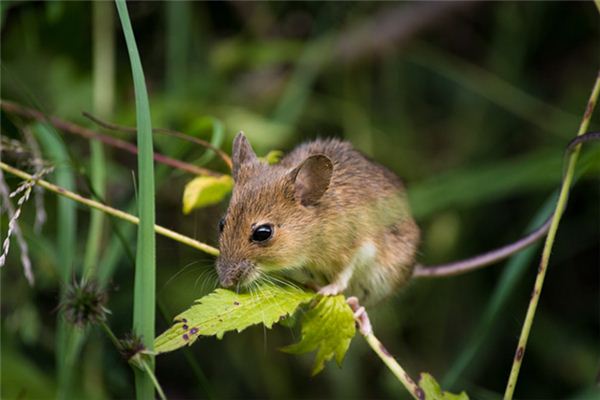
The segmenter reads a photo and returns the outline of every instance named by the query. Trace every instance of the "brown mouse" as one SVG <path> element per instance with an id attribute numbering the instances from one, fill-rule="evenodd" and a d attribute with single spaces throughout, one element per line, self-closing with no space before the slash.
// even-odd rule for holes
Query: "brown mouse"
<path id="1" fill-rule="evenodd" d="M 284 158 L 280 164 L 271 166 L 259 160 L 243 134 L 239 133 L 233 141 L 233 174 L 235 186 L 226 216 L 220 223 L 220 241 L 221 253 L 217 261 L 217 270 L 221 284 L 226 287 L 251 284 L 264 275 L 283 274 L 326 295 L 341 293 L 359 298 L 362 304 L 373 304 L 391 294 L 412 277 L 431 277 L 461 274 L 505 259 L 539 240 L 547 233 L 553 219 L 553 214 L 539 227 L 527 235 L 509 244 L 463 260 L 432 266 L 415 264 L 415 256 L 419 242 L 419 230 L 411 216 L 404 188 L 399 178 L 386 168 L 368 159 L 346 142 L 335 139 L 319 140 L 301 145 Z M 585 142 L 600 140 L 600 132 L 589 132 L 573 139 L 566 147 L 565 156 Z M 357 305 L 355 298 L 351 303 Z"/>
<path id="2" fill-rule="evenodd" d="M 405 190 L 399 178 L 386 168 L 368 159 L 346 142 L 335 139 L 317 140 L 300 145 L 274 166 L 259 160 L 242 132 L 234 138 L 232 154 L 234 187 L 228 210 L 220 223 L 220 255 L 217 261 L 217 270 L 221 285 L 225 287 L 247 286 L 262 276 L 282 275 L 327 295 L 342 293 L 348 296 L 357 296 L 363 304 L 373 304 L 387 296 L 406 283 L 412 275 L 420 236 L 418 228 L 410 213 Z"/>

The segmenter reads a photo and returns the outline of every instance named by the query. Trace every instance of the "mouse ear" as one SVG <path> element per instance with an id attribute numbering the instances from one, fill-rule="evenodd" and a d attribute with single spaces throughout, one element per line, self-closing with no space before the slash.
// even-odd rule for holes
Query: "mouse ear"
<path id="1" fill-rule="evenodd" d="M 252 164 L 258 161 L 257 157 L 250 144 L 241 130 L 235 137 L 233 142 L 232 153 L 232 175 L 235 181 L 236 180 L 240 169 L 242 165 L 248 163 Z"/>
<path id="2" fill-rule="evenodd" d="M 298 167 L 291 171 L 290 176 L 294 185 L 295 198 L 304 206 L 308 206 L 315 205 L 321 198 L 329 186 L 333 170 L 333 163 L 328 157 L 322 154 L 318 154 L 307 157 Z"/>

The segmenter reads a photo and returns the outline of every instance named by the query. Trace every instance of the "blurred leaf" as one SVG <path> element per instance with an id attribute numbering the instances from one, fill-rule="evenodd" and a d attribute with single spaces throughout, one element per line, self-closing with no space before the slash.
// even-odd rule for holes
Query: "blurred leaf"
<path id="1" fill-rule="evenodd" d="M 232 177 L 228 175 L 224 175 L 220 177 L 206 176 L 201 176 L 194 179 L 187 184 L 184 190 L 183 199 L 183 210 L 184 214 L 190 213 L 193 209 L 208 206 L 220 202 L 232 190 L 234 182 Z"/>
<path id="2" fill-rule="evenodd" d="M 1 391 L 1 396 L 3 399 L 14 398 L 12 399 L 22 398 L 31 399 L 54 398 L 56 393 L 56 386 L 51 377 L 51 373 L 47 373 L 38 367 L 37 363 L 32 359 L 31 355 L 19 350 L 19 346 L 3 338 L 1 351 L 3 368 L 0 369 L 0 376 L 2 383 L 0 387 Z"/>
<path id="3" fill-rule="evenodd" d="M 469 398 L 467 394 L 464 391 L 459 394 L 454 394 L 447 392 L 443 391 L 438 383 L 433 376 L 428 373 L 420 373 L 419 386 L 423 390 L 425 394 L 425 398 L 429 400 L 468 400 Z"/>
<path id="4" fill-rule="evenodd" d="M 225 107 L 219 110 L 219 114 L 223 118 L 225 126 L 230 127 L 235 131 L 243 130 L 256 151 L 260 152 L 261 149 L 268 149 L 277 147 L 294 135 L 290 125 L 265 117 L 261 115 L 242 108 Z"/>
<path id="5" fill-rule="evenodd" d="M 191 345 L 200 336 L 216 336 L 220 339 L 226 332 L 235 330 L 239 332 L 252 325 L 263 324 L 270 329 L 274 323 L 294 312 L 299 305 L 308 301 L 314 297 L 314 293 L 309 293 L 293 287 L 280 287 L 273 285 L 265 285 L 251 293 L 237 293 L 229 290 L 219 289 L 200 299 L 186 311 L 175 317 L 175 324 L 169 329 L 155 339 L 155 353 L 162 353 L 175 350 L 186 345 Z"/>
<path id="6" fill-rule="evenodd" d="M 315 362 L 312 373 L 314 376 L 324 368 L 325 362 L 334 357 L 339 367 L 355 333 L 355 325 L 353 313 L 342 294 L 337 296 L 326 296 L 321 298 L 315 307 L 310 310 L 302 317 L 302 337 L 300 342 L 285 347 L 281 350 L 289 353 L 298 354 L 317 351 Z"/>
<path id="7" fill-rule="evenodd" d="M 211 138 L 210 143 L 217 148 L 221 148 L 224 138 L 224 128 L 221 121 L 213 117 L 208 116 L 204 116 L 199 118 L 194 119 L 188 129 L 189 133 L 194 136 L 207 132 L 211 132 Z M 200 166 L 204 165 L 213 159 L 215 155 L 214 151 L 208 150 L 208 148 L 195 164 Z"/>
<path id="8" fill-rule="evenodd" d="M 265 68 L 272 65 L 276 65 L 281 63 L 292 62 L 298 58 L 301 54 L 303 46 L 303 42 L 284 39 L 269 39 L 268 41 L 254 42 L 244 41 L 237 39 L 222 40 L 213 47 L 210 56 L 210 62 L 215 69 L 220 71 L 225 72 L 244 66 L 252 68 Z"/>
<path id="9" fill-rule="evenodd" d="M 259 157 L 260 160 L 266 162 L 270 165 L 276 164 L 280 161 L 284 154 L 284 152 L 279 150 L 272 150 L 267 154 L 263 157 Z"/>

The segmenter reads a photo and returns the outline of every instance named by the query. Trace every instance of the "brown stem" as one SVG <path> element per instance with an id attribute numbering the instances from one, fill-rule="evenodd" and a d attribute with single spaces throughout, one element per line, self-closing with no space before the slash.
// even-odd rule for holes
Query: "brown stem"
<path id="1" fill-rule="evenodd" d="M 36 120 L 49 123 L 58 129 L 65 132 L 78 135 L 90 139 L 96 139 L 110 146 L 121 149 L 133 154 L 137 154 L 138 150 L 135 145 L 117 138 L 101 134 L 91 130 L 53 116 L 48 116 L 41 112 L 6 100 L 0 100 L 0 108 L 9 113 Z M 154 153 L 154 161 L 197 175 L 221 176 L 221 174 L 208 169 L 196 166 L 158 153 Z"/>
<path id="2" fill-rule="evenodd" d="M 224 152 L 203 139 L 196 138 L 184 133 L 170 129 L 160 128 L 153 128 L 152 132 L 168 135 L 174 137 L 200 145 L 216 153 L 226 164 L 231 171 L 232 168 L 232 162 L 230 157 Z M 82 112 L 83 115 L 95 123 L 107 129 L 112 130 L 135 133 L 137 131 L 135 127 L 130 127 L 116 124 L 105 121 L 87 112 Z"/>

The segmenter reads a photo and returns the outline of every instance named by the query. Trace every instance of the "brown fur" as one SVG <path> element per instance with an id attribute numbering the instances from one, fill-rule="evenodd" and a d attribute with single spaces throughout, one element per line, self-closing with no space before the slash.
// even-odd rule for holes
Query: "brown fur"
<path id="1" fill-rule="evenodd" d="M 221 255 L 218 260 L 217 268 L 221 282 L 225 287 L 249 283 L 261 273 L 283 273 L 309 286 L 320 287 L 337 282 L 343 274 L 351 274 L 347 284 L 338 288 L 348 295 L 355 295 L 364 303 L 374 303 L 390 294 L 398 287 L 406 283 L 412 274 L 419 237 L 419 230 L 411 216 L 403 185 L 397 176 L 384 167 L 368 159 L 346 142 L 334 139 L 318 140 L 298 146 L 278 164 L 270 166 L 258 160 L 245 138 L 240 134 L 235 138 L 233 155 L 235 186 L 225 219 L 225 225 L 220 237 Z M 273 236 L 267 242 L 257 243 L 251 240 L 252 228 L 270 222 L 274 227 Z M 349 265 L 357 265 L 355 269 L 346 270 Z"/>

